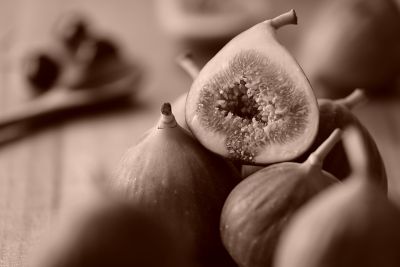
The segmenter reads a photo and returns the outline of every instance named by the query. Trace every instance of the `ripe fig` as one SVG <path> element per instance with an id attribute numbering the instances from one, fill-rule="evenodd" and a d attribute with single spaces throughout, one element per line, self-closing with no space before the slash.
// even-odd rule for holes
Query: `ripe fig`
<path id="1" fill-rule="evenodd" d="M 311 144 L 317 132 L 318 126 L 318 106 L 310 84 L 299 66 L 290 54 L 276 41 L 275 34 L 276 29 L 288 24 L 295 24 L 297 20 L 294 10 L 272 19 L 262 22 L 245 31 L 234 38 L 219 51 L 202 69 L 190 88 L 186 102 L 186 122 L 192 133 L 206 148 L 220 155 L 246 163 L 263 164 L 293 159 L 303 153 Z"/>
<path id="2" fill-rule="evenodd" d="M 303 39 L 299 41 L 298 59 L 314 87 L 317 89 L 316 94 L 320 97 L 342 97 L 350 92 L 354 88 L 360 87 L 367 89 L 367 92 L 380 90 L 384 87 L 389 88 L 399 75 L 400 55 L 400 7 L 395 0 L 337 0 L 328 2 L 315 12 L 319 13 L 310 25 L 310 29 L 304 34 Z"/>
<path id="3" fill-rule="evenodd" d="M 185 112 L 185 108 L 187 93 L 183 93 L 174 101 L 172 105 L 176 110 L 174 113 L 177 123 L 183 128 L 188 131 L 188 133 L 192 135 L 189 128 L 186 123 Z M 195 79 L 200 71 L 199 67 L 194 63 L 191 53 L 183 53 L 177 58 L 177 62 L 186 73 L 193 79 Z M 242 166 L 239 162 L 235 161 L 231 161 L 240 174 L 242 171 Z"/>
<path id="4" fill-rule="evenodd" d="M 108 201 L 108 203 L 93 206 L 83 212 L 58 229 L 58 232 L 52 233 L 52 238 L 41 250 L 42 255 L 36 257 L 33 264 L 28 266 L 47 267 L 109 267 L 113 266 L 126 267 L 142 266 L 151 267 L 168 267 L 183 266 L 178 253 L 178 241 L 174 237 L 171 229 L 161 222 L 161 218 L 155 215 L 126 203 Z"/>
<path id="5" fill-rule="evenodd" d="M 187 249 L 184 253 L 196 262 L 210 264 L 214 261 L 232 261 L 223 247 L 219 233 L 219 220 L 224 201 L 232 189 L 240 180 L 240 175 L 232 165 L 221 157 L 210 152 L 202 146 L 177 124 L 168 102 L 162 106 L 162 115 L 156 127 L 148 132 L 137 145 L 130 149 L 123 158 L 111 182 L 112 190 L 131 202 L 147 210 L 165 212 L 166 218 L 176 226 L 179 232 L 179 238 Z"/>
<path id="6" fill-rule="evenodd" d="M 375 267 L 391 267 L 400 266 L 400 233 L 399 229 L 400 221 L 400 209 L 390 202 L 380 188 L 374 173 L 369 172 L 367 166 L 370 162 L 366 156 L 368 152 L 367 145 L 359 129 L 353 128 L 344 131 L 343 140 L 353 173 L 349 179 L 324 191 L 301 209 L 291 221 L 280 239 L 275 260 L 275 267 L 345 267 L 352 266 Z"/>
<path id="7" fill-rule="evenodd" d="M 375 178 L 385 192 L 387 191 L 387 180 L 385 166 L 376 144 L 369 132 L 351 111 L 352 108 L 358 104 L 366 100 L 365 96 L 362 90 L 358 89 L 345 98 L 337 100 L 319 99 L 320 121 L 318 133 L 313 145 L 303 157 L 303 158 L 307 156 L 313 148 L 318 147 L 334 128 L 344 129 L 349 126 L 353 126 L 359 129 L 364 140 L 367 154 L 365 156 L 369 163 L 365 165 L 367 171 L 371 173 L 371 176 Z M 345 152 L 341 141 L 327 156 L 323 169 L 331 173 L 341 181 L 350 175 L 350 169 L 346 153 Z"/>
<path id="8" fill-rule="evenodd" d="M 322 170 L 322 163 L 326 155 L 340 138 L 340 130 L 336 129 L 331 135 L 304 163 L 292 163 L 288 162 L 275 164 L 256 172 L 236 186 L 226 201 L 222 212 L 220 229 L 223 243 L 230 254 L 240 267 L 264 267 L 271 266 L 273 256 L 278 238 L 293 214 L 305 203 L 314 196 L 338 180 L 330 174 Z"/>
<path id="9" fill-rule="evenodd" d="M 296 160 L 300 162 L 304 161 L 310 153 L 316 149 L 329 135 L 334 129 L 338 128 L 343 129 L 351 125 L 359 129 L 366 143 L 367 153 L 366 157 L 370 163 L 366 165 L 368 169 L 378 181 L 382 189 L 387 192 L 387 179 L 385 167 L 380 153 L 374 140 L 368 131 L 351 111 L 353 107 L 367 100 L 362 90 L 356 88 L 353 93 L 342 99 L 335 100 L 323 99 L 318 100 L 320 115 L 320 119 L 318 133 L 313 144 L 301 157 Z M 350 170 L 347 156 L 344 150 L 342 142 L 339 142 L 327 156 L 322 168 L 341 180 L 343 180 L 350 175 Z M 242 166 L 242 176 L 246 177 L 262 167 L 257 166 Z"/>

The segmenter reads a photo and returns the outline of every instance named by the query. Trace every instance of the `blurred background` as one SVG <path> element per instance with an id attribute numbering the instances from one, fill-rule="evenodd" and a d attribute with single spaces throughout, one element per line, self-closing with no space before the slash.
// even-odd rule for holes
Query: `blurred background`
<path id="1" fill-rule="evenodd" d="M 400 102 L 399 98 L 400 44 L 400 1 L 346 0 L 325 1 L 309 0 L 253 0 L 249 1 L 229 0 L 220 1 L 202 0 L 143 0 L 127 1 L 86 0 L 80 1 L 46 0 L 0 0 L 0 266 L 24 266 L 30 250 L 38 243 L 48 227 L 60 214 L 90 197 L 98 177 L 110 175 L 123 152 L 138 140 L 143 133 L 156 122 L 162 102 L 172 102 L 191 87 L 191 78 L 176 64 L 176 58 L 185 51 L 191 51 L 196 64 L 201 66 L 216 53 L 227 40 L 255 23 L 274 17 L 292 8 L 296 9 L 300 25 L 283 27 L 277 37 L 296 57 L 308 76 L 318 97 L 336 98 L 346 96 L 356 87 L 365 88 L 371 100 L 353 111 L 373 136 L 382 154 L 387 169 L 391 198 L 400 201 Z M 79 31 L 76 21 L 82 21 L 95 40 L 93 46 L 77 51 L 65 49 L 67 37 Z M 101 88 L 103 84 L 111 83 L 110 89 L 116 86 L 113 82 L 128 76 L 132 80 L 122 85 L 121 94 L 116 96 L 102 90 L 86 94 L 85 87 Z M 40 67 L 48 68 L 54 77 L 40 77 Z M 77 60 L 71 59 L 75 54 L 79 55 Z M 47 97 L 54 92 L 55 97 Z"/>

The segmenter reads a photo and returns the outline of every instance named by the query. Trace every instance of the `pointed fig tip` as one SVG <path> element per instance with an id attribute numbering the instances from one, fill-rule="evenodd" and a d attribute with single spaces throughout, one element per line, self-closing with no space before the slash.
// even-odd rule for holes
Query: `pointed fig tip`
<path id="1" fill-rule="evenodd" d="M 171 104 L 167 102 L 165 104 L 164 102 L 161 108 L 161 113 L 164 115 L 171 115 L 172 113 L 172 111 Z"/>
<path id="2" fill-rule="evenodd" d="M 298 23 L 298 17 L 296 12 L 295 9 L 292 9 L 288 12 L 291 12 L 293 17 L 293 24 L 297 25 Z"/>

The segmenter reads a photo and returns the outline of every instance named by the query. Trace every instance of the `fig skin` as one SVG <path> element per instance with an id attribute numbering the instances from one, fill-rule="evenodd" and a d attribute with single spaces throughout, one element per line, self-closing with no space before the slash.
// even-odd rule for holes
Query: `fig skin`
<path id="1" fill-rule="evenodd" d="M 173 109 L 175 110 L 174 114 L 177 122 L 180 126 L 191 134 L 190 130 L 186 123 L 185 114 L 185 107 L 187 95 L 187 93 L 183 93 L 185 94 L 180 95 L 172 104 Z"/>
<path id="2" fill-rule="evenodd" d="M 322 99 L 318 99 L 320 114 L 320 122 L 317 136 L 311 147 L 300 157 L 295 161 L 300 162 L 305 160 L 309 154 L 317 148 L 329 135 L 336 128 L 344 129 L 349 126 L 357 127 L 361 131 L 362 137 L 366 143 L 367 158 L 370 163 L 366 166 L 374 179 L 378 179 L 378 183 L 383 191 L 387 193 L 387 178 L 384 163 L 377 146 L 374 140 L 368 131 L 351 111 L 357 105 L 366 100 L 362 90 L 358 89 L 345 98 L 336 100 Z M 332 174 L 340 180 L 344 180 L 350 173 L 350 169 L 346 153 L 345 153 L 342 142 L 339 142 L 327 156 L 322 168 Z M 246 177 L 264 167 L 258 166 L 243 165 L 242 168 L 242 178 Z"/>
<path id="3" fill-rule="evenodd" d="M 253 174 L 235 187 L 226 201 L 222 212 L 220 229 L 223 242 L 226 248 L 239 266 L 244 267 L 265 267 L 272 266 L 272 261 L 278 238 L 288 222 L 295 212 L 311 198 L 326 188 L 339 181 L 334 177 L 321 169 L 323 159 L 329 151 L 340 138 L 340 130 L 335 130 L 326 142 L 302 164 L 288 162 L 271 165 Z"/>
<path id="4" fill-rule="evenodd" d="M 52 235 L 52 239 L 42 249 L 43 255 L 37 257 L 31 266 L 44 267 L 108 267 L 112 266 L 125 267 L 141 266 L 154 267 L 166 267 L 185 266 L 179 254 L 179 243 L 174 236 L 171 228 L 165 224 L 159 216 L 126 203 L 108 199 L 107 202 L 97 203 L 74 218 L 69 218 L 69 222 Z"/>
<path id="5" fill-rule="evenodd" d="M 290 160 L 302 154 L 311 144 L 317 132 L 319 114 L 316 100 L 311 87 L 301 68 L 287 50 L 276 41 L 276 30 L 285 25 L 297 23 L 297 18 L 293 10 L 273 19 L 262 22 L 245 31 L 238 35 L 229 42 L 203 67 L 193 83 L 187 97 L 185 110 L 186 122 L 192 133 L 203 146 L 220 155 L 243 163 L 264 164 Z"/>
<path id="6" fill-rule="evenodd" d="M 400 209 L 390 202 L 377 183 L 377 179 L 370 176 L 375 175 L 367 171 L 367 147 L 360 131 L 353 127 L 344 133 L 343 139 L 346 151 L 349 155 L 350 163 L 353 173 L 349 179 L 324 191 L 305 206 L 297 213 L 284 232 L 278 246 L 274 266 L 279 267 L 295 266 L 300 267 L 345 267 L 350 266 L 379 267 L 391 267 L 400 266 L 400 256 L 398 249 L 400 245 L 400 232 L 398 228 L 400 224 Z"/>
<path id="7" fill-rule="evenodd" d="M 173 115 L 169 104 L 163 104 L 162 113 L 159 123 L 144 136 L 137 145 L 129 149 L 121 161 L 111 182 L 112 191 L 133 203 L 147 210 L 164 212 L 167 219 L 176 227 L 183 245 L 186 250 L 182 251 L 182 255 L 187 255 L 196 263 L 211 263 L 219 260 L 230 263 L 232 261 L 222 245 L 219 234 L 219 219 L 223 204 L 229 193 L 240 180 L 240 175 L 234 166 L 219 156 L 210 152 L 202 146 L 177 124 Z"/>
<path id="8" fill-rule="evenodd" d="M 364 88 L 369 92 L 383 94 L 382 90 L 389 89 L 399 75 L 400 55 L 400 7 L 395 0 L 338 0 L 327 3 L 317 10 L 318 16 L 310 23 L 310 27 L 299 41 L 297 57 L 305 72 L 313 85 L 318 89 L 316 93 L 318 97 L 333 98 L 342 97 L 351 92 L 353 88 Z"/>
<path id="9" fill-rule="evenodd" d="M 194 58 L 191 52 L 187 51 L 187 52 L 182 53 L 176 58 L 176 62 L 179 67 L 194 81 L 198 75 L 200 71 L 200 67 L 194 62 Z M 191 133 L 189 128 L 186 122 L 185 109 L 187 96 L 188 92 L 185 92 L 176 99 L 172 104 L 174 111 L 175 118 L 177 122 L 180 126 L 186 130 Z"/>
<path id="10" fill-rule="evenodd" d="M 318 100 L 320 113 L 320 122 L 318 134 L 313 144 L 307 152 L 301 157 L 304 158 L 314 149 L 319 146 L 332 130 L 336 128 L 345 129 L 346 127 L 353 126 L 360 130 L 363 140 L 365 140 L 366 150 L 366 158 L 368 162 L 366 166 L 367 170 L 378 183 L 383 191 L 387 193 L 387 178 L 384 163 L 377 146 L 374 140 L 368 131 L 351 111 L 351 109 L 361 101 L 365 100 L 363 93 L 364 92 L 358 89 L 344 99 L 335 100 L 321 99 Z M 340 180 L 344 180 L 351 172 L 347 156 L 343 147 L 343 142 L 339 142 L 327 156 L 323 166 L 323 169 L 331 173 Z"/>

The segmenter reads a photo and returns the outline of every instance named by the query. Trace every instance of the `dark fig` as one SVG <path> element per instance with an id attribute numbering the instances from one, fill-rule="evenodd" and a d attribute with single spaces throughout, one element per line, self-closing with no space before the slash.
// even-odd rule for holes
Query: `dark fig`
<path id="1" fill-rule="evenodd" d="M 382 189 L 386 192 L 387 190 L 387 178 L 384 163 L 376 144 L 369 132 L 351 111 L 353 107 L 362 102 L 367 101 L 362 90 L 357 89 L 351 94 L 345 98 L 337 100 L 318 99 L 320 114 L 320 123 L 318 133 L 314 143 L 308 151 L 302 158 L 306 157 L 314 148 L 318 147 L 334 128 L 344 129 L 349 126 L 353 126 L 359 129 L 364 140 L 367 154 L 365 156 L 369 163 L 365 165 L 367 171 L 371 173 L 372 177 L 376 178 Z M 346 153 L 345 152 L 341 141 L 327 156 L 323 169 L 331 173 L 341 181 L 350 175 L 350 169 Z"/>
<path id="2" fill-rule="evenodd" d="M 275 164 L 258 171 L 250 176 L 235 187 L 226 201 L 221 216 L 221 234 L 223 243 L 230 254 L 240 267 L 266 267 L 271 266 L 278 238 L 293 214 L 306 202 L 320 192 L 338 180 L 330 174 L 322 170 L 322 164 L 326 155 L 340 139 L 340 130 L 336 129 L 325 142 L 302 163 L 291 163 L 287 162 Z"/>
<path id="3" fill-rule="evenodd" d="M 150 130 L 137 145 L 130 149 L 123 158 L 111 182 L 112 191 L 133 203 L 147 210 L 164 212 L 167 220 L 177 227 L 180 235 L 176 237 L 180 239 L 187 250 L 183 252 L 196 263 L 211 264 L 215 261 L 228 262 L 232 261 L 223 247 L 219 233 L 219 220 L 223 204 L 229 193 L 240 180 L 240 175 L 233 166 L 221 157 L 210 152 L 202 146 L 177 124 L 169 104 L 165 103 L 162 107 L 160 119 L 156 127 Z"/>
<path id="4" fill-rule="evenodd" d="M 385 193 L 381 190 L 378 177 L 373 177 L 377 174 L 368 171 L 369 160 L 367 156 L 369 152 L 367 143 L 361 131 L 354 127 L 345 130 L 343 137 L 344 146 L 347 153 L 352 171 L 352 175 L 342 183 L 333 186 L 314 198 L 301 209 L 294 217 L 282 235 L 278 247 L 275 259 L 275 267 L 347 267 L 352 266 L 375 267 L 393 267 L 400 266 L 400 233 L 399 229 L 400 221 L 400 210 L 392 203 L 388 199 Z"/>
<path id="5" fill-rule="evenodd" d="M 334 129 L 338 128 L 343 129 L 351 125 L 359 129 L 366 143 L 367 153 L 366 157 L 370 163 L 366 165 L 368 169 L 378 181 L 384 191 L 387 191 L 387 178 L 384 163 L 376 144 L 369 132 L 351 111 L 356 106 L 362 102 L 366 102 L 366 97 L 362 90 L 356 89 L 348 96 L 342 99 L 335 100 L 323 99 L 318 100 L 320 115 L 320 122 L 317 136 L 313 144 L 304 155 L 296 160 L 300 162 L 306 159 L 308 155 L 320 145 L 329 135 Z M 339 142 L 327 156 L 324 162 L 323 169 L 331 173 L 340 180 L 344 180 L 350 173 L 350 169 L 346 153 L 345 153 L 342 142 Z M 246 177 L 263 167 L 257 166 L 251 166 L 247 165 L 242 167 L 242 176 Z"/>
<path id="6" fill-rule="evenodd" d="M 234 38 L 219 51 L 202 69 L 192 85 L 186 100 L 186 122 L 192 133 L 206 148 L 218 154 L 244 163 L 263 164 L 289 160 L 301 155 L 312 143 L 317 132 L 319 115 L 317 103 L 310 85 L 302 70 L 291 55 L 276 40 L 275 31 L 282 26 L 297 23 L 297 18 L 293 10 L 273 19 L 262 22 L 245 31 Z"/>

